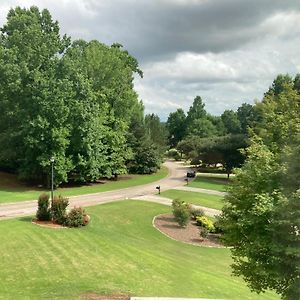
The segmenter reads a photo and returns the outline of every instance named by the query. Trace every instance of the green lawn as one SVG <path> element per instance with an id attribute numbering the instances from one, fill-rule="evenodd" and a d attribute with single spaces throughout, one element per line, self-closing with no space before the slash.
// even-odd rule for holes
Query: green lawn
<path id="1" fill-rule="evenodd" d="M 71 196 L 94 193 L 107 191 L 125 188 L 133 186 L 141 185 L 153 182 L 161 179 L 167 176 L 169 170 L 165 167 L 162 167 L 157 173 L 149 175 L 130 175 L 118 181 L 109 181 L 105 183 L 101 183 L 90 185 L 84 185 L 76 187 L 72 187 L 60 188 L 54 192 L 57 194 L 62 194 L 65 196 Z M 32 200 L 36 199 L 44 190 L 43 189 L 28 187 L 18 181 L 14 175 L 9 174 L 0 172 L 0 203 L 19 202 L 17 201 Z"/>
<path id="2" fill-rule="evenodd" d="M 230 182 L 230 178 L 228 181 L 227 176 L 228 175 L 222 174 L 208 174 L 200 173 L 202 174 L 198 174 L 194 181 L 190 182 L 188 186 L 194 187 L 207 189 L 221 191 L 226 191 L 226 187 Z"/>
<path id="3" fill-rule="evenodd" d="M 177 199 L 187 202 L 185 203 L 190 203 L 216 209 L 222 209 L 223 205 L 223 197 L 221 196 L 213 195 L 202 193 L 185 191 L 177 190 L 168 190 L 166 191 L 161 193 L 161 196 L 173 199 Z"/>
<path id="4" fill-rule="evenodd" d="M 267 293 L 261 296 L 251 293 L 241 279 L 230 275 L 230 253 L 228 249 L 203 248 L 174 241 L 166 237 L 152 227 L 152 217 L 158 214 L 168 212 L 170 208 L 154 203 L 131 201 L 123 201 L 87 208 L 88 213 L 93 217 L 91 223 L 87 228 L 75 229 L 51 229 L 39 227 L 30 223 L 30 217 L 4 221 L 0 221 L 0 234 L 1 238 L 0 249 L 0 299 L 74 299 L 86 292 L 93 292 L 106 294 L 118 291 L 138 296 L 197 297 L 244 300 L 251 299 L 280 299 L 273 294 Z"/>

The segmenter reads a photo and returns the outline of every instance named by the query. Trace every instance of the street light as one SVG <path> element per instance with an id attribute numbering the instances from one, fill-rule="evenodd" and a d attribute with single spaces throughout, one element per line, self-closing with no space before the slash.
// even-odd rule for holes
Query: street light
<path id="1" fill-rule="evenodd" d="M 50 158 L 51 166 L 51 200 L 53 203 L 53 198 L 54 182 L 54 165 L 55 159 L 53 156 Z"/>

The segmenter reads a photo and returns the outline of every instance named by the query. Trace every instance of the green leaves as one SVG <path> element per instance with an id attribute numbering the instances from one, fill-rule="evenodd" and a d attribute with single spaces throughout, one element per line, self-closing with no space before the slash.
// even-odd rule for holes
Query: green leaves
<path id="1" fill-rule="evenodd" d="M 32 7 L 28 9 L 18 7 L 9 11 L 7 22 L 1 30 L 0 43 L 0 107 L 2 114 L 0 121 L 0 165 L 8 167 L 18 172 L 19 176 L 27 180 L 35 180 L 46 185 L 49 180 L 50 157 L 55 156 L 55 185 L 69 180 L 82 181 L 92 181 L 104 176 L 110 177 L 127 172 L 125 162 L 133 156 L 127 145 L 127 130 L 132 117 L 136 112 L 133 108 L 139 105 L 137 95 L 133 89 L 133 73 L 142 74 L 135 59 L 119 45 L 107 46 L 97 41 L 75 41 L 71 46 L 69 37 L 60 35 L 58 22 L 53 21 L 49 11 Z"/>
<path id="2" fill-rule="evenodd" d="M 275 80 L 271 90 L 266 94 L 262 102 L 256 105 L 261 117 L 254 130 L 259 135 L 252 135 L 250 147 L 246 151 L 248 157 L 242 168 L 236 172 L 233 184 L 226 199 L 226 204 L 223 210 L 221 221 L 225 231 L 225 241 L 228 245 L 233 246 L 232 253 L 234 261 L 233 268 L 235 274 L 243 277 L 251 288 L 257 292 L 262 292 L 267 289 L 273 289 L 285 299 L 298 299 L 300 295 L 297 285 L 300 274 L 300 237 L 299 233 L 300 223 L 299 213 L 300 209 L 299 187 L 299 154 L 300 142 L 299 135 L 300 95 L 293 89 L 291 77 L 279 77 Z"/>

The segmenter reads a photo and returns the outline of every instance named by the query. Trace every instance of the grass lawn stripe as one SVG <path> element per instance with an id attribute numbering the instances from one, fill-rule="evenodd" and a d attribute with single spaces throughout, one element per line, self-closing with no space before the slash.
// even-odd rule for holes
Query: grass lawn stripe
<path id="1" fill-rule="evenodd" d="M 166 197 L 172 199 L 178 199 L 184 201 L 184 202 L 202 206 L 215 209 L 222 209 L 223 205 L 224 205 L 222 196 L 213 195 L 202 193 L 177 190 L 170 189 L 172 190 L 168 190 L 161 193 L 161 196 Z"/>
<path id="2" fill-rule="evenodd" d="M 170 208 L 155 203 L 131 201 L 122 201 L 91 207 L 86 210 L 92 217 L 91 223 L 87 228 L 75 229 L 48 229 L 31 224 L 28 219 L 15 219 L 0 222 L 0 235 L 2 239 L 0 246 L 0 252 L 5 254 L 0 257 L 1 270 L 0 275 L 0 299 L 75 299 L 84 292 L 111 293 L 117 290 L 137 296 L 192 297 L 231 299 L 258 299 L 274 300 L 280 298 L 271 293 L 267 293 L 261 296 L 251 293 L 243 281 L 230 275 L 230 253 L 228 249 L 218 249 L 197 247 L 172 240 L 162 234 L 152 227 L 152 219 L 155 215 L 170 212 Z"/>
<path id="3" fill-rule="evenodd" d="M 203 174 L 198 174 L 195 180 L 191 181 L 189 184 L 190 187 L 202 188 L 224 192 L 226 192 L 227 186 L 230 182 L 230 178 L 228 181 L 227 176 L 228 175 L 220 174 L 207 174 L 201 173 Z"/>

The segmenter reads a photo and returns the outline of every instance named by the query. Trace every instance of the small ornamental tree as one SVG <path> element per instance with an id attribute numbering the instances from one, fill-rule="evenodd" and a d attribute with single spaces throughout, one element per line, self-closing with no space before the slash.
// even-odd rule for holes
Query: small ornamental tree
<path id="1" fill-rule="evenodd" d="M 184 202 L 177 199 L 176 199 L 172 201 L 173 213 L 175 219 L 181 227 L 186 227 L 190 219 L 190 212 L 188 204 L 187 204 Z"/>
<path id="2" fill-rule="evenodd" d="M 57 223 L 60 224 L 65 224 L 65 223 L 67 219 L 67 214 L 66 209 L 69 204 L 69 203 L 68 199 L 63 197 L 64 196 L 58 195 L 60 196 L 55 196 L 52 202 L 51 208 L 51 212 L 52 220 Z"/>

